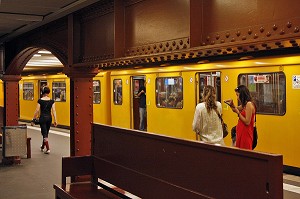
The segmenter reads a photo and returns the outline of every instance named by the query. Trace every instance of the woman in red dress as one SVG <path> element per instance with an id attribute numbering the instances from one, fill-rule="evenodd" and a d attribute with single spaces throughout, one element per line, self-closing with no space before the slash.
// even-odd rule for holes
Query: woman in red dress
<path id="1" fill-rule="evenodd" d="M 247 149 L 252 150 L 253 137 L 253 133 L 255 120 L 256 107 L 254 102 L 247 87 L 243 85 L 239 85 L 235 90 L 237 98 L 240 104 L 241 105 L 237 106 L 234 105 L 232 100 L 228 100 L 227 102 L 229 103 L 231 108 L 233 112 L 237 113 L 239 119 L 236 128 L 236 147 L 244 149 Z"/>

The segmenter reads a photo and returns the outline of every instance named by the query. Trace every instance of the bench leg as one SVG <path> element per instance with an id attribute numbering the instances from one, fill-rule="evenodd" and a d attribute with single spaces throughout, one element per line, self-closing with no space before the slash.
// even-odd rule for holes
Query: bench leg
<path id="1" fill-rule="evenodd" d="M 31 138 L 27 138 L 27 158 L 31 158 Z"/>

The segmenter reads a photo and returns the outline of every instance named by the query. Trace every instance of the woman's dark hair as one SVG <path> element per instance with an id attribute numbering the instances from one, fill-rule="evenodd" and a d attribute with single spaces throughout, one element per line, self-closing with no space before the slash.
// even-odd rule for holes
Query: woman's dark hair
<path id="1" fill-rule="evenodd" d="M 44 88 L 43 86 L 42 93 L 43 94 L 49 94 L 50 92 L 50 88 L 46 86 Z"/>
<path id="2" fill-rule="evenodd" d="M 252 102 L 254 104 L 255 104 L 248 88 L 244 85 L 239 85 L 235 90 L 235 92 L 239 93 L 239 97 L 242 107 L 245 107 L 248 101 L 249 103 L 249 101 Z"/>

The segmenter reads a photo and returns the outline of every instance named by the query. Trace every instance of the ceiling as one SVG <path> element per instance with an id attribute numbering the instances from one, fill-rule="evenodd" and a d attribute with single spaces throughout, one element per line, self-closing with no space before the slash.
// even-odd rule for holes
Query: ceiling
<path id="1" fill-rule="evenodd" d="M 60 18 L 78 10 L 100 0 L 32 0 L 0 0 L 0 45 L 14 38 L 21 34 L 25 33 L 38 27 Z M 31 59 L 41 60 L 54 59 L 54 56 L 51 54 L 41 54 L 41 56 L 35 56 Z M 23 71 L 29 70 L 30 60 Z M 47 67 L 42 68 L 43 64 L 40 65 L 40 70 L 46 70 Z M 38 66 L 33 66 L 34 70 L 38 70 Z M 55 63 L 56 65 L 53 64 L 52 68 L 59 65 Z M 62 67 L 61 63 L 59 67 Z"/>

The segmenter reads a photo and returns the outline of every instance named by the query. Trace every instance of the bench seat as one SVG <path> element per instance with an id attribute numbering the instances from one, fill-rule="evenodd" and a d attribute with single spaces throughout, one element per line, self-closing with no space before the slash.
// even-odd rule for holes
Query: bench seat
<path id="1" fill-rule="evenodd" d="M 78 182 L 74 183 L 68 183 L 65 185 L 55 185 L 53 186 L 56 192 L 56 198 L 59 199 L 57 198 L 78 199 L 119 199 L 121 198 L 109 191 L 97 186 L 93 183 L 89 182 Z"/>

